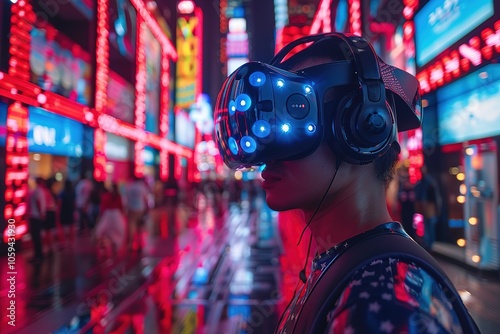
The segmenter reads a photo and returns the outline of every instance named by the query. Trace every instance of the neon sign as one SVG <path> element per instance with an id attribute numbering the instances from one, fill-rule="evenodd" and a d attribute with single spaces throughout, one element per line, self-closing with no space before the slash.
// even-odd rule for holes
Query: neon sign
<path id="1" fill-rule="evenodd" d="M 468 42 L 448 51 L 439 58 L 417 74 L 421 87 L 423 93 L 427 93 L 455 79 L 480 65 L 485 61 L 491 60 L 494 56 L 500 54 L 500 20 L 495 22 L 493 28 L 487 28 L 482 31 L 479 36 L 472 37 Z"/>
<path id="2" fill-rule="evenodd" d="M 161 94 L 160 124 L 160 138 L 167 138 L 169 130 L 169 118 L 170 100 L 169 96 L 170 94 L 169 90 L 170 80 L 169 71 L 170 67 L 168 55 L 163 51 L 161 60 L 162 62 L 162 68 L 161 87 L 162 85 Z M 167 180 L 169 176 L 168 151 L 164 150 L 160 150 L 160 170 L 159 175 L 161 180 Z"/>
<path id="3" fill-rule="evenodd" d="M 95 107 L 91 108 L 54 92 L 46 91 L 30 81 L 30 31 L 37 16 L 28 1 L 20 0 L 11 5 L 12 10 L 9 41 L 10 45 L 9 51 L 10 55 L 8 73 L 0 72 L 0 95 L 16 102 L 8 107 L 5 140 L 7 149 L 6 166 L 18 166 L 14 169 L 7 169 L 6 180 L 6 198 L 15 200 L 6 209 L 4 216 L 9 217 L 23 213 L 26 207 L 20 196 L 25 196 L 28 190 L 10 189 L 28 176 L 27 166 L 29 162 L 26 132 L 28 128 L 28 106 L 39 107 L 88 125 L 97 128 L 94 134 L 95 139 L 94 176 L 99 180 L 105 179 L 105 170 L 106 160 L 104 148 L 106 141 L 105 131 L 109 130 L 122 136 L 161 150 L 163 156 L 167 156 L 168 152 L 189 158 L 193 155 L 191 151 L 164 138 L 168 131 L 169 79 L 169 61 L 177 59 L 176 51 L 142 1 L 136 0 L 133 4 L 162 46 L 161 98 L 162 108 L 161 120 L 162 136 L 144 131 L 144 128 L 138 128 L 134 125 L 125 123 L 107 114 L 107 86 L 109 74 L 109 14 L 106 0 L 97 0 L 96 72 Z M 54 147 L 53 130 L 37 126 L 35 136 L 38 142 L 48 147 Z M 168 175 L 168 170 L 163 169 L 163 175 Z M 23 221 L 19 220 L 20 227 Z"/>
<path id="4" fill-rule="evenodd" d="M 361 21 L 361 5 L 360 0 L 350 0 L 348 1 L 349 15 L 349 25 L 350 23 L 349 29 L 351 33 L 360 36 L 362 35 L 362 29 L 361 31 L 362 26 Z"/>
<path id="5" fill-rule="evenodd" d="M 409 131 L 407 135 L 408 137 L 406 144 L 408 151 L 408 156 L 409 166 L 408 168 L 410 183 L 414 184 L 421 179 L 421 169 L 424 163 L 424 157 L 422 148 L 422 132 L 421 128 Z"/>
<path id="6" fill-rule="evenodd" d="M 310 30 L 310 34 L 316 34 L 320 32 L 331 32 L 331 18 L 330 20 L 331 12 L 330 7 L 333 0 L 322 0 L 319 6 L 319 8 L 314 17 Z"/>
<path id="7" fill-rule="evenodd" d="M 17 234 L 19 229 L 26 229 L 26 223 L 25 216 L 27 207 L 26 200 L 28 189 L 28 166 L 29 162 L 28 151 L 28 142 L 26 137 L 28 130 L 28 126 L 27 122 L 28 116 L 28 109 L 18 102 L 11 103 L 7 110 L 6 162 L 5 184 L 6 188 L 4 196 L 6 203 L 4 210 L 4 216 L 5 220 L 13 219 L 16 223 L 16 239 L 22 238 L 22 233 Z"/>
<path id="8" fill-rule="evenodd" d="M 144 129 L 146 122 L 146 82 L 147 78 L 146 57 L 145 43 L 146 39 L 146 35 L 148 27 L 141 17 L 137 17 L 137 36 L 136 59 L 136 81 L 135 120 L 135 124 L 138 129 Z M 139 139 L 134 145 L 134 174 L 139 177 L 143 176 L 144 164 L 142 157 L 144 148 L 144 144 Z"/>
<path id="9" fill-rule="evenodd" d="M 432 0 L 427 3 L 416 13 L 414 19 L 416 28 L 415 43 L 417 47 L 416 62 L 418 66 L 422 67 L 463 37 L 488 19 L 494 15 L 493 0 Z"/>
<path id="10" fill-rule="evenodd" d="M 26 218 L 28 186 L 27 182 L 29 173 L 28 168 L 29 163 L 27 134 L 28 130 L 28 108 L 21 103 L 23 99 L 21 98 L 7 106 L 6 137 L 5 143 L 6 151 L 5 193 L 4 197 L 6 203 L 3 214 L 5 221 L 12 219 L 15 223 L 15 238 L 19 239 L 27 232 Z M 28 81 L 30 77 L 29 62 L 29 55 L 30 35 L 24 32 L 32 25 L 33 13 L 31 5 L 25 1 L 19 1 L 12 4 L 12 9 L 10 43 L 11 47 L 9 49 L 10 56 L 8 73 L 12 76 L 13 80 L 19 79 Z M 2 73 L 0 77 L 0 82 L 12 96 L 18 96 L 18 90 L 8 83 L 6 75 Z M 13 235 L 4 234 L 4 243 Z"/>
<path id="11" fill-rule="evenodd" d="M 94 178 L 99 181 L 106 181 L 106 156 L 105 152 L 106 140 L 106 133 L 100 129 L 96 129 L 94 133 L 94 174 Z"/>
<path id="12" fill-rule="evenodd" d="M 177 63 L 176 94 L 176 103 L 178 107 L 187 108 L 196 101 L 196 77 L 200 70 L 196 61 L 197 54 L 199 50 L 198 46 L 199 40 L 195 29 L 198 24 L 198 19 L 195 15 L 188 17 L 180 17 L 177 21 L 177 43 L 179 58 Z"/>

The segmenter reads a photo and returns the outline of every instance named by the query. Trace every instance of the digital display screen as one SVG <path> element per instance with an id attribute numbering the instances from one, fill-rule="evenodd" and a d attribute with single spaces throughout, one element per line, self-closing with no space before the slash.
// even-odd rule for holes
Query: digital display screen
<path id="1" fill-rule="evenodd" d="M 61 156 L 76 157 L 82 157 L 83 129 L 83 125 L 79 122 L 70 119 L 35 107 L 29 107 L 29 126 L 27 138 L 28 138 L 29 152 L 44 153 Z"/>
<path id="2" fill-rule="evenodd" d="M 181 109 L 177 109 L 175 117 L 175 141 L 181 145 L 189 148 L 194 149 L 195 141 L 195 126 L 194 122 L 190 119 L 189 115 L 186 110 Z"/>
<path id="3" fill-rule="evenodd" d="M 437 91 L 437 102 L 439 129 L 439 143 L 442 145 L 463 142 L 463 141 L 483 138 L 500 135 L 500 108 L 497 107 L 500 105 L 500 64 L 490 64 L 480 70 L 470 74 L 465 77 L 438 90 Z"/>
<path id="4" fill-rule="evenodd" d="M 130 2 L 129 0 L 110 0 L 108 5 L 110 22 L 111 22 L 109 35 L 110 45 L 122 56 L 133 61 L 135 58 L 136 31 L 137 17 L 136 10 Z"/>
<path id="5" fill-rule="evenodd" d="M 31 81 L 45 90 L 59 94 L 72 100 L 89 106 L 91 100 L 91 88 L 92 68 L 90 55 L 79 46 L 68 38 L 60 33 L 54 28 L 47 24 L 42 28 L 32 27 L 31 32 L 31 49 L 30 58 Z"/>
<path id="6" fill-rule="evenodd" d="M 0 146 L 5 146 L 6 140 L 7 128 L 6 128 L 7 108 L 7 104 L 0 102 Z"/>
<path id="7" fill-rule="evenodd" d="M 135 106 L 134 89 L 132 85 L 117 74 L 112 71 L 109 72 L 107 91 L 107 113 L 112 116 L 123 121 L 133 124 L 134 122 L 134 110 Z"/>
<path id="8" fill-rule="evenodd" d="M 149 166 L 153 166 L 159 163 L 159 152 L 158 150 L 148 146 L 145 146 L 143 152 L 143 160 L 145 165 Z"/>
<path id="9" fill-rule="evenodd" d="M 494 14 L 493 0 L 430 0 L 420 11 L 416 13 L 414 18 L 415 32 L 416 62 L 419 67 L 423 66 L 460 39 L 473 30 Z"/>
<path id="10" fill-rule="evenodd" d="M 160 94 L 161 88 L 160 82 L 161 74 L 161 45 L 151 32 L 150 29 L 144 26 L 143 32 L 145 44 L 144 47 L 145 51 L 146 71 L 146 111 L 145 130 L 159 135 Z"/>
<path id="11" fill-rule="evenodd" d="M 118 136 L 107 132 L 106 137 L 105 152 L 106 156 L 109 160 L 118 161 L 130 161 L 133 156 L 133 147 L 134 145 L 132 141 L 124 137 Z"/>

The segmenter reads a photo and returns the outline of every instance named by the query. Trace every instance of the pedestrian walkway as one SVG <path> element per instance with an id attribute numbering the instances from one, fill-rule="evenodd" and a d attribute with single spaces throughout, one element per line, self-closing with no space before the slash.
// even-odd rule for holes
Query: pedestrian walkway
<path id="1" fill-rule="evenodd" d="M 91 312 L 102 309 L 102 304 L 112 297 L 115 302 L 140 286 L 144 285 L 149 278 L 149 272 L 163 257 L 175 255 L 179 252 L 176 232 L 183 237 L 190 231 L 186 227 L 192 217 L 186 208 L 181 207 L 174 210 L 157 209 L 152 212 L 143 234 L 146 246 L 142 253 L 136 252 L 123 253 L 115 258 L 103 258 L 98 254 L 95 243 L 91 234 L 80 234 L 70 247 L 62 248 L 40 263 L 29 263 L 32 253 L 30 246 L 16 254 L 16 288 L 15 299 L 16 306 L 15 327 L 8 324 L 8 318 L 2 316 L 0 333 L 24 333 L 48 333 L 77 320 L 81 324 L 72 324 L 78 327 L 90 320 Z M 3 310 L 7 308 L 7 298 L 2 298 L 0 303 Z M 0 262 L 3 268 L 7 266 L 7 257 L 1 257 Z M 7 296 L 7 286 L 2 284 L 2 296 Z M 4 270 L 0 278 L 3 283 L 7 278 Z"/>

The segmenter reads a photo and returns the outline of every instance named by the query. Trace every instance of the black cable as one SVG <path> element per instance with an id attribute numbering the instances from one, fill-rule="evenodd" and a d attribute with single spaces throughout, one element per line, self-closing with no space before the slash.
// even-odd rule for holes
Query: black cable
<path id="1" fill-rule="evenodd" d="M 306 283 L 307 279 L 306 272 L 306 268 L 310 252 L 310 250 L 312 242 L 312 234 L 311 232 L 310 237 L 306 259 L 303 269 L 299 272 L 299 276 L 300 280 L 304 283 Z"/>
<path id="2" fill-rule="evenodd" d="M 305 231 L 310 224 L 317 213 L 327 195 L 330 188 L 331 187 L 336 176 L 341 164 L 342 159 L 337 159 L 336 168 L 335 172 L 328 186 L 319 203 L 315 211 L 309 221 L 303 229 L 300 236 L 297 246 L 299 246 Z"/>
<path id="3" fill-rule="evenodd" d="M 297 246 L 300 245 L 303 235 L 305 231 L 310 224 L 317 213 L 328 193 L 331 187 L 339 169 L 341 164 L 342 159 L 337 159 L 336 168 L 331 180 L 317 207 L 315 211 L 311 217 L 309 221 L 303 229 L 298 242 Z M 305 284 L 307 281 L 306 271 L 312 240 L 312 234 L 311 232 L 308 248 L 307 254 L 304 265 L 303 269 L 299 272 L 299 277 L 301 281 Z"/>
<path id="4" fill-rule="evenodd" d="M 341 164 L 342 159 L 338 159 L 336 165 L 336 169 L 330 182 L 324 194 L 311 218 L 302 231 L 297 246 L 299 245 L 302 239 L 304 233 L 306 229 L 310 224 L 317 213 L 327 194 L 329 190 L 333 183 Z M 312 232 L 310 238 L 307 255 L 305 260 L 305 264 L 303 269 L 299 273 L 299 277 L 301 281 L 305 284 L 307 282 L 306 271 L 312 240 Z M 290 306 L 294 299 L 296 295 L 299 282 L 297 285 L 295 289 L 292 297 L 287 306 L 281 315 L 276 328 L 275 333 L 281 323 L 281 322 L 286 311 Z"/>

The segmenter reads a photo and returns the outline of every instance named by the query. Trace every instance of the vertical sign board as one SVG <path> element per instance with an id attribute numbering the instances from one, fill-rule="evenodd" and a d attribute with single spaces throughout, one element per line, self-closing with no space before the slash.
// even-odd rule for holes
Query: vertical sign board
<path id="1" fill-rule="evenodd" d="M 176 106 L 182 108 L 189 108 L 190 105 L 196 101 L 196 88 L 197 76 L 201 69 L 198 68 L 197 57 L 197 53 L 200 52 L 198 46 L 199 42 L 199 38 L 196 34 L 196 28 L 199 19 L 194 15 L 182 15 L 177 21 L 177 45 L 178 55 L 176 81 Z"/>

